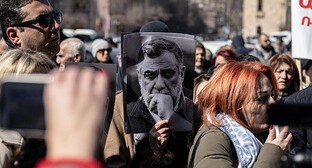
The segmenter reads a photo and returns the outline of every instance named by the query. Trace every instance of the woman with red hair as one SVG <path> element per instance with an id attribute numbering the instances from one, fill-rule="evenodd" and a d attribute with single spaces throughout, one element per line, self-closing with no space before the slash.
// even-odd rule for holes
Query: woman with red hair
<path id="1" fill-rule="evenodd" d="M 276 134 L 275 129 L 266 123 L 266 112 L 269 105 L 274 102 L 273 96 L 277 91 L 277 86 L 274 74 L 269 67 L 258 62 L 232 62 L 221 66 L 212 76 L 198 97 L 199 110 L 202 111 L 203 124 L 195 137 L 193 145 L 190 151 L 188 163 L 190 167 L 214 167 L 220 167 L 224 168 L 231 167 L 276 167 L 281 166 L 280 158 L 287 149 L 290 144 L 292 137 L 291 133 L 288 133 L 288 127 L 283 127 L 278 135 Z M 259 134 L 269 129 L 269 134 L 265 143 Z"/>
<path id="2" fill-rule="evenodd" d="M 225 64 L 231 62 L 236 62 L 237 58 L 237 56 L 235 52 L 233 50 L 226 48 L 225 49 L 224 47 L 220 49 L 216 52 L 214 57 L 212 61 L 212 65 L 216 66 Z"/>

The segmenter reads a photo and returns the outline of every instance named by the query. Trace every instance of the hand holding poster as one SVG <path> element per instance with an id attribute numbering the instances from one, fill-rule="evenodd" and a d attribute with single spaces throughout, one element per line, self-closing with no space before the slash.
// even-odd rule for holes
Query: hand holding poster
<path id="1" fill-rule="evenodd" d="M 297 58 L 308 59 L 312 60 L 312 0 L 293 0 L 291 1 L 292 13 L 292 53 L 293 57 Z"/>

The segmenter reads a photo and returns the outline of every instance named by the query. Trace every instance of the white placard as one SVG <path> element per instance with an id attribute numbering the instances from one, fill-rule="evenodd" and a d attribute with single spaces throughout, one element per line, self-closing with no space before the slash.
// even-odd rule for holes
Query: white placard
<path id="1" fill-rule="evenodd" d="M 312 60 L 312 0 L 292 0 L 291 2 L 292 14 L 292 53 L 293 57 L 297 58 L 308 59 Z"/>

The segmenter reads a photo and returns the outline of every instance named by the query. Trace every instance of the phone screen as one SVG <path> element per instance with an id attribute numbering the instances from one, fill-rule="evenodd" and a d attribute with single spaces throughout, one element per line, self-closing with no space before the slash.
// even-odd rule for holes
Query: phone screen
<path id="1" fill-rule="evenodd" d="M 44 130 L 45 128 L 44 112 L 43 101 L 43 91 L 44 83 L 30 83 L 10 82 L 6 82 L 2 84 L 1 101 L 1 110 L 0 119 L 2 128 L 13 129 L 35 129 Z"/>
<path id="2" fill-rule="evenodd" d="M 277 125 L 282 126 L 286 125 L 294 127 L 312 127 L 312 115 L 311 111 L 312 107 L 312 104 L 288 104 L 282 103 L 284 104 L 275 103 L 277 104 L 271 104 L 267 112 L 267 123 L 273 125 Z"/>

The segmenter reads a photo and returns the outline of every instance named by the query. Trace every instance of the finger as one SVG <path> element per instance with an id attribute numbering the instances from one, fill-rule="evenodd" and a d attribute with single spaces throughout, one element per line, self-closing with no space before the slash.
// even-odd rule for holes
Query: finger
<path id="1" fill-rule="evenodd" d="M 266 142 L 270 142 L 273 141 L 276 137 L 276 133 L 274 128 L 271 124 L 269 130 L 269 134 L 267 138 Z"/>
<path id="2" fill-rule="evenodd" d="M 50 83 L 46 84 L 44 88 L 44 97 L 48 98 L 50 96 L 45 96 L 52 93 L 52 94 L 55 93 L 51 91 L 51 93 L 48 92 L 51 90 L 54 85 L 54 88 L 56 84 L 57 86 L 60 82 L 61 84 L 62 79 L 61 81 L 63 74 L 64 73 L 60 73 L 58 70 L 54 69 L 55 70 L 52 70 L 50 74 L 51 74 L 52 79 Z"/>
<path id="3" fill-rule="evenodd" d="M 170 129 L 167 127 L 166 127 L 159 129 L 157 132 L 160 134 L 164 134 L 169 133 Z"/>
<path id="4" fill-rule="evenodd" d="M 288 132 L 289 131 L 289 127 L 287 126 L 283 126 L 281 130 L 281 132 Z"/>
<path id="5" fill-rule="evenodd" d="M 91 98 L 93 99 L 93 103 L 92 104 L 93 108 L 95 108 L 93 118 L 97 118 L 93 121 L 102 122 L 103 122 L 103 116 L 106 114 L 107 106 L 109 100 L 107 96 L 108 88 L 108 82 L 109 80 L 107 76 L 106 72 L 101 71 L 97 71 L 94 75 L 93 73 L 93 85 L 91 86 L 89 86 L 91 90 L 90 94 L 95 97 Z"/>
<path id="6" fill-rule="evenodd" d="M 77 85 L 79 86 L 78 89 L 79 92 L 77 92 L 82 94 L 80 95 L 78 96 L 83 96 L 90 95 L 92 87 L 92 83 L 95 82 L 92 80 L 94 80 L 93 76 L 94 71 L 93 70 L 88 68 L 83 68 L 85 69 L 82 69 L 79 75 L 78 80 L 76 84 Z"/>
<path id="7" fill-rule="evenodd" d="M 151 99 L 157 94 L 150 94 L 149 97 Z"/>
<path id="8" fill-rule="evenodd" d="M 94 103 L 99 104 L 103 105 L 99 107 L 103 107 L 104 104 L 106 104 L 107 100 L 108 86 L 109 80 L 107 75 L 106 72 L 102 71 L 97 71 L 93 77 L 93 86 L 91 86 L 92 88 L 92 97 L 93 95 L 95 99 Z"/>
<path id="9" fill-rule="evenodd" d="M 292 138 L 292 134 L 290 132 L 285 139 L 282 139 L 282 140 L 281 146 L 282 144 L 281 148 L 286 152 L 289 152 Z"/>
<path id="10" fill-rule="evenodd" d="M 162 120 L 158 121 L 155 125 L 155 129 L 158 130 L 162 128 L 167 126 L 168 122 L 168 120 Z"/>
<path id="11" fill-rule="evenodd" d="M 160 136 L 163 138 L 169 138 L 169 133 L 165 133 L 167 134 L 161 134 Z"/>
<path id="12" fill-rule="evenodd" d="M 161 136 L 157 136 L 157 139 L 160 143 L 161 141 Z"/>
<path id="13" fill-rule="evenodd" d="M 285 139 L 286 142 L 291 142 L 291 141 L 293 138 L 292 133 L 289 133 Z"/>
<path id="14" fill-rule="evenodd" d="M 167 144 L 168 138 L 161 138 L 160 143 L 162 145 L 163 145 Z"/>
<path id="15" fill-rule="evenodd" d="M 60 75 L 64 73 L 60 73 L 57 69 L 53 69 L 50 73 L 53 78 L 53 82 L 56 82 L 60 80 Z"/>
<path id="16" fill-rule="evenodd" d="M 52 80 L 53 83 L 57 83 L 61 81 L 62 77 L 61 77 L 64 73 L 58 71 L 58 69 L 53 69 L 50 73 L 53 78 L 53 82 Z"/>
<path id="17" fill-rule="evenodd" d="M 289 127 L 288 126 L 284 126 L 280 132 L 279 138 L 280 137 L 282 137 L 282 139 L 285 139 L 289 133 Z"/>
<path id="18" fill-rule="evenodd" d="M 64 73 L 59 72 L 57 69 L 55 69 L 50 73 L 51 75 L 52 81 L 44 86 L 43 95 L 43 100 L 45 107 L 45 109 L 49 109 L 51 102 L 53 102 L 55 101 L 51 99 L 54 97 L 58 97 L 57 96 L 53 96 L 58 94 L 57 90 L 59 90 L 60 86 L 58 85 L 61 85 L 64 77 Z"/>
<path id="19" fill-rule="evenodd" d="M 150 100 L 149 107 L 147 108 L 149 108 L 152 113 L 156 108 L 157 106 L 157 100 L 153 98 Z"/>
<path id="20" fill-rule="evenodd" d="M 56 82 L 52 84 L 52 87 L 54 87 L 54 90 L 58 90 L 59 91 L 55 93 L 58 94 L 61 92 L 63 92 L 64 96 L 68 97 L 72 96 L 77 97 L 76 94 L 77 96 L 76 88 L 77 90 L 77 85 L 76 85 L 79 74 L 79 69 L 75 67 L 69 67 L 69 68 L 62 72 L 58 72 L 58 78 Z M 61 96 L 63 95 L 59 95 L 57 96 Z M 55 97 L 57 97 L 56 95 Z M 70 101 L 69 103 L 71 103 Z"/>
<path id="21" fill-rule="evenodd" d="M 63 72 L 58 72 L 60 73 L 60 77 L 59 82 L 62 83 L 64 82 L 66 85 L 66 86 L 71 88 L 76 87 L 75 83 L 77 83 L 77 80 L 79 76 L 79 69 L 75 67 L 71 67 L 69 68 Z"/>
<path id="22" fill-rule="evenodd" d="M 107 72 L 99 71 L 96 73 L 93 92 L 96 97 L 101 100 L 103 100 L 107 98 L 108 85 L 108 81 L 109 81 L 107 74 L 105 73 Z"/>

